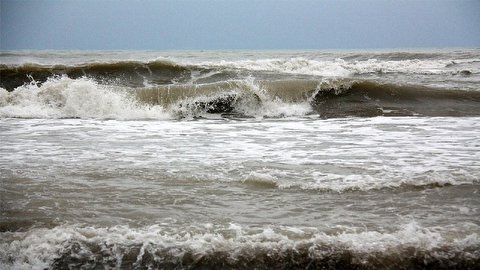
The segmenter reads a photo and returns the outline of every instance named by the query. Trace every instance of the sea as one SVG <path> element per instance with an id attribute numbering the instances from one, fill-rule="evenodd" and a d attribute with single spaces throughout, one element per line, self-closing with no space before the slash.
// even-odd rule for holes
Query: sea
<path id="1" fill-rule="evenodd" d="M 437 49 L 341 50 L 307 50 L 121 51 L 0 51 L 0 269 L 480 269 L 480 47 Z"/>

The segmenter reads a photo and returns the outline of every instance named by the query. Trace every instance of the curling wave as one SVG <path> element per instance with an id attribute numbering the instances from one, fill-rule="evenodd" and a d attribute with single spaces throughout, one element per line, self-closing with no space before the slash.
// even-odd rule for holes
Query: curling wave
<path id="1" fill-rule="evenodd" d="M 251 80 L 235 80 L 223 82 L 206 84 L 157 86 L 158 87 L 136 89 L 137 98 L 143 102 L 158 105 L 166 105 L 177 104 L 178 107 L 196 110 L 201 109 L 210 113 L 234 113 L 253 116 L 264 115 L 274 116 L 283 105 L 285 111 L 276 115 L 303 115 L 311 113 L 317 113 L 323 118 L 353 116 L 361 117 L 384 116 L 475 116 L 480 115 L 480 91 L 474 91 L 441 89 L 417 86 L 386 84 L 369 81 L 362 81 L 342 79 L 332 80 L 291 80 L 255 81 Z M 265 108 L 274 103 L 276 108 L 273 114 L 265 113 Z M 295 104 L 300 108 L 294 109 Z"/>
<path id="2" fill-rule="evenodd" d="M 51 77 L 43 83 L 35 81 L 17 88 L 10 92 L 0 89 L 0 117 L 50 118 L 81 118 L 154 119 L 219 115 L 227 117 L 276 117 L 312 115 L 317 114 L 324 118 L 355 116 L 360 117 L 386 116 L 480 116 L 480 91 L 455 90 L 380 83 L 371 81 L 342 79 L 330 80 L 256 80 L 252 78 L 200 84 L 180 84 L 149 87 L 129 87 L 98 83 L 97 81 L 84 77 L 73 79 L 66 76 Z"/>

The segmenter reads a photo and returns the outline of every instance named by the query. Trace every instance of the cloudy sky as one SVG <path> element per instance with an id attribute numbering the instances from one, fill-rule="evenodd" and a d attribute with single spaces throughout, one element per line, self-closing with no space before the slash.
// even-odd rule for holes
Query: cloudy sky
<path id="1" fill-rule="evenodd" d="M 0 49 L 125 49 L 148 50 L 175 49 L 310 49 L 381 48 L 447 47 L 480 47 L 480 0 L 199 0 L 62 0 L 0 0 Z"/>

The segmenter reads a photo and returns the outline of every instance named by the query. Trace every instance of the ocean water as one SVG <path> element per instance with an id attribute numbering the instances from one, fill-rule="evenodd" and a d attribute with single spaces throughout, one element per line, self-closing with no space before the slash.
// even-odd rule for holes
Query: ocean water
<path id="1" fill-rule="evenodd" d="M 480 49 L 426 49 L 419 50 L 295 51 L 2 51 L 0 58 L 0 269 L 478 269 L 480 265 Z"/>

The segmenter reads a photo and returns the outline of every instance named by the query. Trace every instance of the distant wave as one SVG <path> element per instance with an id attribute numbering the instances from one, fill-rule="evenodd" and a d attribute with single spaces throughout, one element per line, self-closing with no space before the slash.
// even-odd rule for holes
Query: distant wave
<path id="1" fill-rule="evenodd" d="M 259 80 L 280 74 L 300 76 L 310 76 L 326 78 L 342 78 L 368 74 L 376 74 L 380 76 L 387 74 L 411 74 L 434 75 L 467 76 L 480 73 L 477 62 L 480 59 L 458 60 L 411 59 L 397 60 L 385 60 L 371 59 L 348 61 L 343 59 L 327 60 L 315 60 L 299 57 L 292 58 L 279 58 L 250 60 L 189 62 L 184 60 L 175 62 L 166 59 L 150 61 L 127 61 L 93 62 L 72 65 L 60 64 L 51 65 L 31 63 L 25 63 L 17 65 L 0 64 L 0 87 L 11 91 L 18 87 L 33 81 L 44 82 L 52 77 L 65 75 L 74 80 L 83 77 L 92 78 L 101 83 L 108 83 L 131 87 L 139 87 L 185 83 L 203 83 L 227 81 L 233 79 L 243 79 L 247 76 L 252 76 Z"/>
<path id="2" fill-rule="evenodd" d="M 357 60 L 351 61 L 339 58 L 334 60 L 316 60 L 300 57 L 293 58 L 278 58 L 250 60 L 224 61 L 211 61 L 199 63 L 201 66 L 216 67 L 225 67 L 255 71 L 269 71 L 293 74 L 297 74 L 314 75 L 328 77 L 344 77 L 358 74 L 379 73 L 396 73 L 419 74 L 449 74 L 454 73 L 457 71 L 444 68 L 456 64 L 464 64 L 475 63 L 479 59 L 457 60 L 457 61 L 442 59 L 400 59 L 395 60 L 375 59 L 376 58 Z M 471 73 L 478 73 L 479 69 L 473 69 Z"/>
<path id="3" fill-rule="evenodd" d="M 171 62 L 163 61 L 144 62 L 136 61 L 124 61 L 104 63 L 89 63 L 70 66 L 66 65 L 44 65 L 29 63 L 18 65 L 0 65 L 0 75 L 2 79 L 0 86 L 8 90 L 12 90 L 33 80 L 39 82 L 45 82 L 51 77 L 64 75 L 74 79 L 84 77 L 94 78 L 100 81 L 110 83 L 119 82 L 126 86 L 142 86 L 147 77 L 153 82 L 160 84 L 169 84 L 189 74 L 187 66 L 182 66 Z"/>

